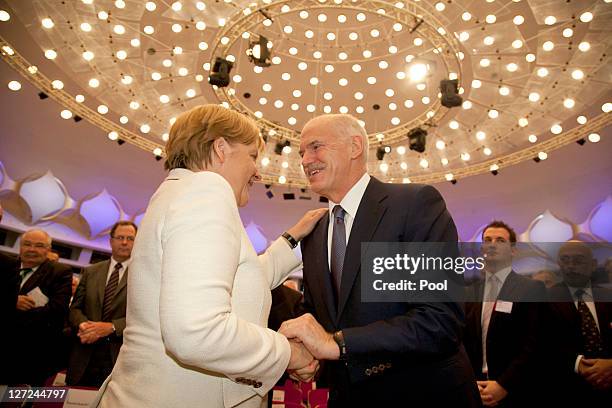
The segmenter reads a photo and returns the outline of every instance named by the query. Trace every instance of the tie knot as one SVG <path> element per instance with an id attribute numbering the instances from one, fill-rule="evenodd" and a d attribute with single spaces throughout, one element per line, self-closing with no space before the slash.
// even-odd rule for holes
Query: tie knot
<path id="1" fill-rule="evenodd" d="M 123 265 L 121 263 L 117 263 L 114 268 L 115 270 L 119 270 L 121 269 Z"/>
<path id="2" fill-rule="evenodd" d="M 336 205 L 333 209 L 334 218 L 335 218 L 337 222 L 341 222 L 344 221 L 345 212 L 344 210 L 340 205 Z"/>

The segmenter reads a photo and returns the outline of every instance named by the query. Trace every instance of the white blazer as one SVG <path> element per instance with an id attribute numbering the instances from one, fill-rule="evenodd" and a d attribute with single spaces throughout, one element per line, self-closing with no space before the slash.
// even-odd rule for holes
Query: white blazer
<path id="1" fill-rule="evenodd" d="M 259 257 L 253 249 L 240 218 L 234 194 L 228 182 L 221 176 L 212 172 L 193 172 L 183 169 L 174 169 L 153 195 L 140 227 L 133 250 L 128 282 L 127 321 L 123 344 L 114 369 L 101 388 L 94 406 L 107 407 L 260 407 L 268 402 L 264 398 L 286 369 L 290 356 L 290 345 L 284 336 L 266 328 L 271 304 L 270 289 L 279 285 L 290 271 L 299 265 L 299 261 L 284 239 L 277 240 Z"/>

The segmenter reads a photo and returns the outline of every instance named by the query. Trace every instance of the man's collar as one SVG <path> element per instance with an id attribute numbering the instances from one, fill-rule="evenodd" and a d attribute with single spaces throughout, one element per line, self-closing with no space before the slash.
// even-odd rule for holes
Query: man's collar
<path id="1" fill-rule="evenodd" d="M 348 214 L 354 219 L 366 189 L 371 179 L 370 175 L 366 172 L 351 188 L 343 198 L 340 203 L 334 203 L 333 201 L 329 201 L 329 210 L 330 218 L 332 213 L 333 209 L 337 204 L 341 205 L 344 210 Z"/>

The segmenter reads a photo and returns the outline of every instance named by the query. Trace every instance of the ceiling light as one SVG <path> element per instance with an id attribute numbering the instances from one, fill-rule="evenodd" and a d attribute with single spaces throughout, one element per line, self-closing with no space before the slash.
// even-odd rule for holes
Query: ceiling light
<path id="1" fill-rule="evenodd" d="M 536 92 L 532 92 L 528 95 L 528 99 L 532 102 L 537 102 L 540 98 L 540 94 Z"/>
<path id="2" fill-rule="evenodd" d="M 372 85 L 376 83 L 377 81 L 375 77 L 371 77 L 371 76 L 367 78 L 367 80 L 368 84 Z"/>
<path id="3" fill-rule="evenodd" d="M 528 139 L 530 143 L 536 143 L 537 141 L 538 140 L 536 135 L 532 134 L 530 135 L 529 135 Z"/>
<path id="4" fill-rule="evenodd" d="M 306 30 L 304 34 L 306 38 L 309 38 L 310 39 L 314 37 L 314 32 L 311 30 Z"/>
<path id="5" fill-rule="evenodd" d="M 518 121 L 518 123 L 520 127 L 524 127 L 528 126 L 529 122 L 527 118 L 520 118 Z"/>
<path id="6" fill-rule="evenodd" d="M 151 1 L 147 1 L 145 4 L 145 8 L 149 11 L 151 12 L 155 10 L 156 9 L 156 5 L 155 3 Z"/>
<path id="7" fill-rule="evenodd" d="M 370 58 L 372 56 L 372 52 L 371 51 L 366 49 L 366 50 L 363 51 L 362 54 L 364 58 Z"/>
<path id="8" fill-rule="evenodd" d="M 462 104 L 462 108 L 466 110 L 471 109 L 472 107 L 472 102 L 470 101 L 464 101 Z"/>
<path id="9" fill-rule="evenodd" d="M 182 3 L 179 1 L 175 1 L 171 6 L 174 11 L 180 11 L 182 8 Z"/>
<path id="10" fill-rule="evenodd" d="M 125 27 L 122 25 L 118 24 L 113 27 L 113 32 L 114 30 L 115 34 L 121 35 L 125 33 Z"/>
<path id="11" fill-rule="evenodd" d="M 554 43 L 551 41 L 548 41 L 544 42 L 542 47 L 544 51 L 546 51 L 548 52 L 553 50 L 554 48 Z"/>
<path id="12" fill-rule="evenodd" d="M 492 36 L 488 36 L 484 38 L 483 43 L 486 45 L 492 45 L 494 42 L 494 38 Z"/>
<path id="13" fill-rule="evenodd" d="M 123 84 L 128 85 L 129 85 L 133 82 L 133 78 L 132 77 L 128 75 L 124 75 L 121 80 Z"/>
<path id="14" fill-rule="evenodd" d="M 485 68 L 490 66 L 490 60 L 486 58 L 484 58 L 480 60 L 480 66 Z"/>
<path id="15" fill-rule="evenodd" d="M 549 73 L 548 69 L 543 67 L 542 67 L 537 70 L 537 75 L 540 77 L 546 77 Z"/>
<path id="16" fill-rule="evenodd" d="M 568 38 L 572 37 L 573 33 L 573 30 L 570 28 L 565 28 L 562 32 L 563 37 Z"/>
<path id="17" fill-rule="evenodd" d="M 408 99 L 404 101 L 404 106 L 409 109 L 413 107 L 414 106 L 414 102 L 412 100 Z"/>
<path id="18" fill-rule="evenodd" d="M 563 101 L 563 103 L 564 107 L 570 109 L 574 107 L 575 105 L 575 100 L 570 98 L 568 98 Z"/>
<path id="19" fill-rule="evenodd" d="M 123 50 L 118 50 L 116 54 L 117 58 L 121 60 L 125 59 L 127 56 L 127 52 Z"/>
<path id="20" fill-rule="evenodd" d="M 516 72 L 518 69 L 518 65 L 515 63 L 510 63 L 506 65 L 506 69 L 510 72 Z"/>
<path id="21" fill-rule="evenodd" d="M 472 17 L 470 13 L 466 11 L 466 12 L 463 13 L 462 16 L 463 21 L 469 21 L 471 18 Z"/>
<path id="22" fill-rule="evenodd" d="M 588 140 L 593 143 L 598 143 L 600 140 L 601 139 L 599 134 L 595 133 L 592 133 L 588 135 Z"/>
<path id="23" fill-rule="evenodd" d="M 593 14 L 590 12 L 586 12 L 580 15 L 580 21 L 584 23 L 586 23 L 592 21 L 593 17 Z"/>
<path id="24" fill-rule="evenodd" d="M 612 103 L 608 102 L 607 102 L 603 104 L 601 108 L 604 113 L 610 113 L 608 112 L 612 111 Z"/>
<path id="25" fill-rule="evenodd" d="M 104 115 L 108 113 L 109 109 L 106 105 L 99 105 L 97 108 L 98 113 Z"/>
<path id="26" fill-rule="evenodd" d="M 428 105 L 430 102 L 430 98 L 427 96 L 425 96 L 421 98 L 421 102 L 426 105 Z"/>
<path id="27" fill-rule="evenodd" d="M 186 92 L 186 96 L 189 98 L 192 98 L 196 95 L 196 91 L 193 89 L 188 89 Z"/>
<path id="28" fill-rule="evenodd" d="M 423 44 L 423 40 L 420 38 L 418 37 L 413 40 L 413 44 L 416 46 L 421 46 Z"/>
<path id="29" fill-rule="evenodd" d="M 513 23 L 516 25 L 520 25 L 524 23 L 524 17 L 521 15 L 516 15 L 513 19 Z"/>
<path id="30" fill-rule="evenodd" d="M 419 163 L 420 167 L 424 168 L 424 169 L 428 168 L 429 164 L 427 160 L 425 159 L 421 159 Z"/>
<path id="31" fill-rule="evenodd" d="M 582 70 L 578 69 L 572 71 L 571 75 L 573 79 L 578 80 L 580 80 L 584 78 L 584 74 Z"/>
<path id="32" fill-rule="evenodd" d="M 534 54 L 530 53 L 527 53 L 525 57 L 526 61 L 532 63 L 530 62 L 534 62 L 536 60 L 536 56 Z"/>
<path id="33" fill-rule="evenodd" d="M 129 106 L 132 110 L 136 110 L 138 109 L 140 105 L 139 103 L 135 101 L 131 101 L 129 104 Z"/>
<path id="34" fill-rule="evenodd" d="M 428 72 L 429 69 L 427 65 L 423 63 L 415 63 L 410 66 L 408 74 L 411 81 L 416 82 L 422 81 L 426 76 Z"/>
<path id="35" fill-rule="evenodd" d="M 590 48 L 590 43 L 585 41 L 582 42 L 578 44 L 580 45 L 578 47 L 580 51 L 585 52 L 589 50 Z"/>
<path id="36" fill-rule="evenodd" d="M 97 15 L 100 20 L 107 20 L 108 18 L 108 13 L 105 11 L 99 11 Z"/>
<path id="37" fill-rule="evenodd" d="M 512 43 L 512 47 L 516 49 L 520 49 L 523 45 L 523 42 L 520 40 L 514 40 Z"/>
<path id="38" fill-rule="evenodd" d="M 498 117 L 499 116 L 499 112 L 498 111 L 494 109 L 490 109 L 488 112 L 488 114 L 489 118 L 494 119 Z"/>
<path id="39" fill-rule="evenodd" d="M 145 134 L 150 132 L 150 126 L 148 124 L 144 124 L 140 126 L 140 131 Z"/>
<path id="40" fill-rule="evenodd" d="M 486 16 L 485 20 L 488 24 L 492 24 L 496 22 L 496 16 L 492 14 L 490 14 Z"/>
<path id="41" fill-rule="evenodd" d="M 43 27 L 47 29 L 50 29 L 54 27 L 54 23 L 51 18 L 43 18 L 41 22 Z"/>
<path id="42" fill-rule="evenodd" d="M 155 30 L 153 26 L 148 25 L 143 28 L 144 33 L 149 34 L 147 35 L 151 35 L 153 34 Z"/>
<path id="43" fill-rule="evenodd" d="M 5 22 L 10 20 L 10 14 L 4 10 L 0 10 L 0 21 Z"/>
<path id="44" fill-rule="evenodd" d="M 483 83 L 479 80 L 473 80 L 472 83 L 472 87 L 476 89 L 480 88 L 482 84 Z"/>
<path id="45" fill-rule="evenodd" d="M 327 20 L 327 16 L 324 14 L 319 14 L 317 17 L 318 21 L 321 22 L 325 22 Z"/>
<path id="46" fill-rule="evenodd" d="M 541 160 L 546 160 L 548 156 L 546 152 L 539 152 L 538 154 L 538 158 Z"/>
<path id="47" fill-rule="evenodd" d="M 460 156 L 463 161 L 469 161 L 471 157 L 469 153 L 465 152 L 462 152 Z"/>
<path id="48" fill-rule="evenodd" d="M 440 140 L 438 140 L 435 145 L 438 150 L 442 150 L 445 149 L 446 145 L 444 141 Z"/>
<path id="49" fill-rule="evenodd" d="M 482 131 L 478 131 L 476 134 L 476 138 L 481 141 L 485 139 L 486 137 L 486 133 Z"/>
<path id="50" fill-rule="evenodd" d="M 57 53 L 55 50 L 49 49 L 44 52 L 45 57 L 48 59 L 52 60 L 56 58 L 57 57 Z"/>
<path id="51" fill-rule="evenodd" d="M 469 33 L 464 31 L 459 34 L 459 40 L 462 42 L 467 41 L 469 38 L 470 37 Z"/>
<path id="52" fill-rule="evenodd" d="M 60 116 L 64 119 L 66 119 L 66 120 L 71 118 L 73 114 L 72 113 L 70 110 L 63 110 L 60 112 Z"/>
<path id="53" fill-rule="evenodd" d="M 552 133 L 556 135 L 561 134 L 563 130 L 561 126 L 558 124 L 554 124 L 550 129 L 551 133 Z"/>
<path id="54" fill-rule="evenodd" d="M 544 19 L 544 23 L 547 25 L 554 25 L 556 22 L 557 21 L 556 17 L 552 16 L 548 16 Z"/>
<path id="55" fill-rule="evenodd" d="M 499 94 L 503 96 L 508 96 L 510 93 L 510 89 L 507 87 L 503 86 L 499 88 Z"/>
<path id="56" fill-rule="evenodd" d="M 17 81 L 13 80 L 8 83 L 8 88 L 13 91 L 17 91 L 21 89 L 21 83 Z"/>

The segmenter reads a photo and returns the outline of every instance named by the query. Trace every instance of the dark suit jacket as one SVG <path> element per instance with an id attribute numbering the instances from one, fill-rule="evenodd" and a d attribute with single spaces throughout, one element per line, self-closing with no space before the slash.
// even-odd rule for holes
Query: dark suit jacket
<path id="1" fill-rule="evenodd" d="M 562 282 L 549 289 L 550 297 L 554 302 L 549 303 L 547 331 L 547 340 L 549 344 L 549 376 L 551 381 L 555 386 L 553 395 L 559 406 L 596 406 L 607 398 L 608 405 L 612 402 L 612 391 L 607 394 L 595 391 L 585 380 L 574 371 L 577 355 L 584 355 L 580 316 L 567 286 Z M 612 292 L 609 288 L 592 287 L 599 328 L 604 347 L 602 355 L 598 356 L 584 356 L 588 358 L 599 358 L 612 359 L 612 303 L 598 301 L 598 299 L 610 299 Z"/>
<path id="2" fill-rule="evenodd" d="M 283 322 L 287 320 L 293 319 L 303 314 L 303 306 L 302 302 L 303 296 L 300 292 L 290 288 L 284 285 L 280 285 L 271 291 L 272 297 L 272 303 L 268 321 L 268 328 L 269 328 L 277 332 Z"/>
<path id="3" fill-rule="evenodd" d="M 46 378 L 54 373 L 60 363 L 57 359 L 57 350 L 60 346 L 63 326 L 65 317 L 68 312 L 68 306 L 71 294 L 71 285 L 72 273 L 71 268 L 55 262 L 44 261 L 30 277 L 19 291 L 19 295 L 25 295 L 37 287 L 49 298 L 48 302 L 45 306 L 36 308 L 25 312 L 17 311 L 13 330 L 15 343 L 13 351 L 15 376 L 13 383 L 42 384 Z"/>
<path id="4" fill-rule="evenodd" d="M 464 322 L 462 306 L 455 303 L 366 303 L 361 300 L 360 262 L 362 242 L 457 242 L 456 228 L 441 196 L 433 187 L 413 184 L 407 185 L 385 184 L 372 177 L 361 201 L 351 230 L 346 252 L 337 309 L 334 299 L 328 263 L 328 216 L 323 217 L 311 234 L 301 242 L 304 268 L 305 310 L 311 312 L 328 332 L 343 331 L 347 347 L 347 361 L 327 362 L 323 380 L 327 380 L 331 389 L 330 400 L 346 406 L 369 403 L 380 404 L 401 401 L 429 406 L 479 406 L 480 401 L 469 362 L 461 344 L 461 333 Z"/>
<path id="5" fill-rule="evenodd" d="M 498 300 L 513 301 L 510 313 L 493 310 L 487 336 L 487 355 L 488 379 L 495 380 L 509 392 L 505 400 L 505 406 L 525 406 L 531 402 L 534 391 L 527 395 L 532 389 L 535 369 L 541 369 L 542 311 L 546 297 L 546 291 L 543 283 L 520 275 L 511 270 L 499 293 Z M 479 379 L 485 379 L 482 374 L 482 332 L 481 328 L 482 302 L 470 302 L 465 304 L 467 325 L 465 343 L 474 371 Z M 483 299 L 484 281 L 477 281 L 469 290 L 474 291 L 472 299 Z M 527 302 L 520 302 L 519 299 L 541 299 L 543 303 Z"/>
<path id="6" fill-rule="evenodd" d="M 70 308 L 69 321 L 74 333 L 78 333 L 80 323 L 87 321 L 101 321 L 104 295 L 109 268 L 110 260 L 94 264 L 84 269 Z M 109 341 L 112 361 L 116 362 L 123 339 L 122 334 L 126 324 L 127 286 L 128 270 L 126 270 L 118 284 L 117 291 L 112 301 L 111 318 L 117 332 L 100 341 Z M 91 356 L 95 345 L 82 344 L 77 337 L 74 342 L 69 361 L 67 376 L 67 384 L 76 384 L 81 378 L 90 362 Z"/>
<path id="7" fill-rule="evenodd" d="M 16 308 L 17 296 L 19 288 L 20 279 L 19 274 L 19 263 L 17 258 L 0 253 L 0 321 L 9 334 L 12 329 L 16 313 Z M 0 350 L 12 350 L 12 336 L 0 335 Z M 10 378 L 8 370 L 4 369 L 0 369 L 0 384 L 7 384 Z"/>

